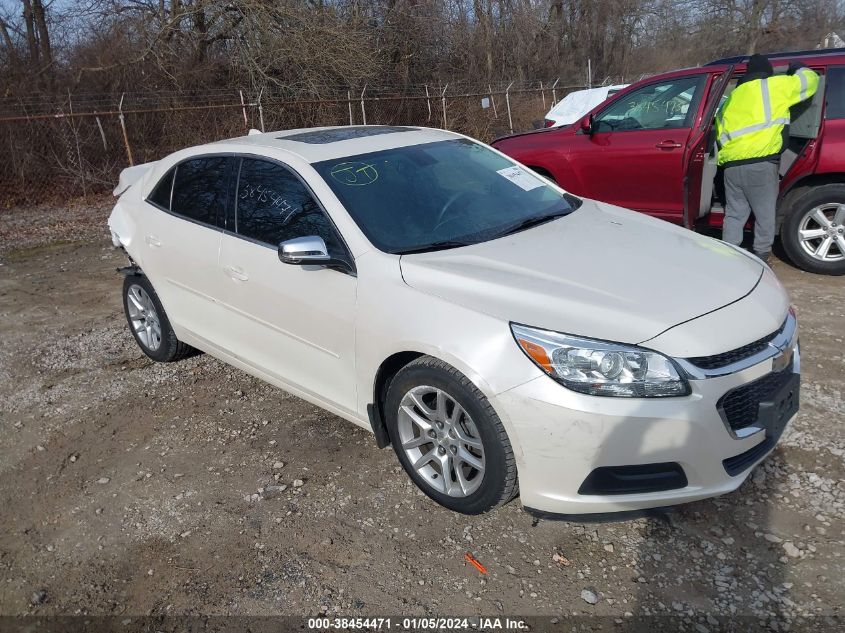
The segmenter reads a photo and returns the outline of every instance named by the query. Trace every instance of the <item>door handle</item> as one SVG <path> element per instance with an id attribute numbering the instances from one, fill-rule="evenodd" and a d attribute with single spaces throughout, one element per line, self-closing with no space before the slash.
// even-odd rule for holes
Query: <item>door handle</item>
<path id="1" fill-rule="evenodd" d="M 161 246 L 161 242 L 155 236 L 151 235 L 147 235 L 145 238 L 145 242 L 146 242 L 148 246 L 156 248 Z"/>
<path id="2" fill-rule="evenodd" d="M 230 266 L 225 266 L 224 270 L 233 280 L 238 281 L 247 281 L 249 278 L 247 274 L 241 269 L 236 267 Z"/>
<path id="3" fill-rule="evenodd" d="M 682 147 L 681 143 L 669 140 L 665 140 L 656 144 L 655 147 L 661 149 L 673 149 Z"/>

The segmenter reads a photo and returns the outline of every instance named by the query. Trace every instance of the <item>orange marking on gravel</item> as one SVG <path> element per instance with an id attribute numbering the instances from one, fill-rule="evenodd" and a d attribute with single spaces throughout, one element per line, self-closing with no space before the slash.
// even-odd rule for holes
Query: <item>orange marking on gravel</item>
<path id="1" fill-rule="evenodd" d="M 465 553 L 464 559 L 475 567 L 481 574 L 487 574 L 487 569 L 476 559 L 469 553 Z"/>

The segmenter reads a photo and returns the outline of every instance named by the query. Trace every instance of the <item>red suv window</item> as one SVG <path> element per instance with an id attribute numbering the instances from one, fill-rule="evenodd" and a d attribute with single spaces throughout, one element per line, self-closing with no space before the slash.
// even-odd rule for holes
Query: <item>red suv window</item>
<path id="1" fill-rule="evenodd" d="M 633 91 L 617 100 L 597 116 L 594 123 L 596 132 L 611 132 L 681 128 L 690 127 L 697 111 L 706 75 L 699 74 L 691 76 L 679 77 L 649 84 Z"/>
<path id="2" fill-rule="evenodd" d="M 826 113 L 825 118 L 830 119 L 840 119 L 845 118 L 845 67 L 841 66 L 830 68 L 826 76 Z"/>

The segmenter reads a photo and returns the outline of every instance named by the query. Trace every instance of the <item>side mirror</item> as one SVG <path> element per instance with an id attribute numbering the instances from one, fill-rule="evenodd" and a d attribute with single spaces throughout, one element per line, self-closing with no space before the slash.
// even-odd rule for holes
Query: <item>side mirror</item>
<path id="1" fill-rule="evenodd" d="M 278 255 L 281 262 L 296 265 L 312 264 L 321 265 L 325 265 L 331 263 L 331 258 L 328 253 L 326 245 L 323 239 L 317 236 L 306 236 L 285 241 L 279 244 L 278 251 Z"/>
<path id="2" fill-rule="evenodd" d="M 582 118 L 580 126 L 583 133 L 591 136 L 594 132 L 594 118 L 592 114 L 591 114 Z"/>
<path id="3" fill-rule="evenodd" d="M 320 266 L 340 271 L 355 276 L 355 267 L 353 263 L 344 259 L 338 259 L 331 257 L 328 253 L 326 243 L 320 236 L 306 236 L 285 241 L 279 244 L 278 251 L 278 256 L 281 262 L 294 265 L 309 265 Z"/>

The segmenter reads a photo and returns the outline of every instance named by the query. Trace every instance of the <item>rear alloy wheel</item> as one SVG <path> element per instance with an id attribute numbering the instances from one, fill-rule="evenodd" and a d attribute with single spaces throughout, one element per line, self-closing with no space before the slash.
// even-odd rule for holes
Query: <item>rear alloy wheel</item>
<path id="1" fill-rule="evenodd" d="M 394 450 L 407 474 L 425 494 L 449 509 L 467 514 L 480 514 L 505 503 L 518 494 L 516 464 L 511 444 L 501 421 L 489 402 L 473 383 L 453 367 L 435 358 L 423 356 L 401 369 L 391 381 L 387 391 L 384 406 L 387 428 Z"/>
<path id="2" fill-rule="evenodd" d="M 157 351 L 161 345 L 161 324 L 152 300 L 143 287 L 137 284 L 131 284 L 127 292 L 127 316 L 136 338 L 143 348 L 152 352 Z"/>
<path id="3" fill-rule="evenodd" d="M 140 275 L 126 275 L 123 286 L 123 300 L 126 318 L 134 338 L 143 352 L 152 359 L 159 362 L 176 361 L 194 352 L 194 348 L 178 340 L 161 303 L 147 277 Z"/>
<path id="4" fill-rule="evenodd" d="M 831 275 L 845 275 L 845 184 L 832 184 L 814 188 L 796 199 L 791 206 L 781 228 L 781 238 L 784 248 L 792 261 L 802 269 L 812 272 Z"/>

